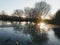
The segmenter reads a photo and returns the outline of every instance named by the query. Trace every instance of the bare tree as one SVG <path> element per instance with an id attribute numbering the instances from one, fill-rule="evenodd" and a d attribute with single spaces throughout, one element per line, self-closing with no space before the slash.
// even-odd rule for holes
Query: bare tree
<path id="1" fill-rule="evenodd" d="M 19 9 L 18 9 L 14 11 L 14 15 L 18 16 L 22 16 L 24 13 L 24 11 Z"/>
<path id="2" fill-rule="evenodd" d="M 43 1 L 39 2 L 35 4 L 35 8 L 28 8 L 30 7 L 25 8 L 25 15 L 26 15 L 31 18 L 36 18 L 36 17 L 40 18 L 42 14 L 43 15 L 46 16 L 48 13 L 50 9 L 50 5 L 45 2 L 41 2 Z"/>
<path id="3" fill-rule="evenodd" d="M 50 5 L 45 2 L 41 2 L 43 1 L 36 3 L 35 6 L 36 12 L 37 10 L 37 14 L 38 16 L 45 15 L 43 16 L 47 15 L 50 9 Z"/>
<path id="4" fill-rule="evenodd" d="M 5 11 L 2 11 L 1 14 L 3 15 L 7 15 Z"/>
<path id="5" fill-rule="evenodd" d="M 35 8 L 27 8 L 29 7 L 25 8 L 25 15 L 27 15 L 27 17 L 31 18 L 35 18 L 37 14 Z"/>
<path id="6" fill-rule="evenodd" d="M 29 19 L 31 14 L 31 13 L 30 9 L 31 11 L 31 8 L 27 7 L 25 9 L 24 7 L 25 14 Z"/>

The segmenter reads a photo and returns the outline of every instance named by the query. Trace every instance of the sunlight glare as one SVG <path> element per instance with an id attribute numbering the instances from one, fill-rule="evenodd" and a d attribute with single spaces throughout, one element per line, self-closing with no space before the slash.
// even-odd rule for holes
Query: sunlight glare
<path id="1" fill-rule="evenodd" d="M 41 29 L 45 28 L 45 24 L 44 23 L 40 23 L 40 27 Z"/>
<path id="2" fill-rule="evenodd" d="M 26 16 L 24 15 L 20 16 L 23 18 L 26 18 Z"/>
<path id="3" fill-rule="evenodd" d="M 50 27 L 46 24 L 42 22 L 40 24 L 40 30 L 42 30 L 47 31 L 49 28 Z"/>
<path id="4" fill-rule="evenodd" d="M 50 15 L 44 16 L 43 14 L 41 17 L 42 20 L 48 19 L 49 20 L 53 19 L 54 16 Z"/>

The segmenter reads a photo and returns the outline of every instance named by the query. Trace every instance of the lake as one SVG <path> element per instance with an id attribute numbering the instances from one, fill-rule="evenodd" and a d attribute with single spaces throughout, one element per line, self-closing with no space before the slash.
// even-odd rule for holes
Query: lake
<path id="1" fill-rule="evenodd" d="M 0 45 L 18 45 L 19 44 L 19 45 L 60 45 L 60 38 L 56 34 L 55 32 L 54 29 L 51 28 L 49 28 L 46 26 L 44 27 L 44 25 L 41 25 L 41 27 L 40 26 L 39 24 L 36 24 L 32 22 L 4 22 L 2 21 L 0 22 Z M 18 44 L 16 44 L 18 42 Z M 40 28 L 42 28 L 40 29 Z"/>

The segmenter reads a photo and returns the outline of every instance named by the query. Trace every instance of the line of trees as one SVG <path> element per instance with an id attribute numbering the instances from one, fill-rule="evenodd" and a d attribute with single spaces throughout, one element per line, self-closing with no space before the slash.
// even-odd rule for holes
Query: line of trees
<path id="1" fill-rule="evenodd" d="M 31 8 L 27 7 L 23 9 L 25 10 L 17 9 L 13 12 L 14 13 L 10 15 L 14 16 L 19 16 L 20 17 L 24 15 L 25 16 L 28 18 L 36 18 L 40 19 L 41 15 L 42 15 L 46 16 L 48 13 L 50 9 L 50 5 L 45 2 L 41 1 L 42 2 L 38 2 L 36 3 L 34 8 Z M 6 13 L 2 12 L 2 16 L 3 15 Z"/>
<path id="2" fill-rule="evenodd" d="M 44 19 L 47 14 L 48 16 L 48 14 L 50 10 L 51 9 L 49 4 L 45 2 L 41 1 L 42 2 L 38 2 L 36 3 L 34 8 L 31 8 L 27 7 L 23 9 L 25 10 L 18 9 L 14 10 L 13 14 L 10 14 L 13 16 L 7 16 L 8 14 L 6 12 L 2 11 L 2 13 L 0 15 L 3 15 L 1 16 L 0 16 L 0 20 L 4 20 L 17 21 L 23 20 L 28 21 L 28 20 L 31 21 L 38 21 L 36 20 L 40 21 L 41 20 L 41 16 L 43 16 Z M 59 24 L 60 26 L 60 19 L 59 21 L 60 17 L 60 10 L 58 10 L 55 15 L 55 19 L 50 20 L 52 21 L 48 20 L 47 22 L 53 24 Z M 21 17 L 21 16 L 25 16 L 26 18 Z M 16 18 L 16 16 L 17 16 L 17 17 Z M 9 20 L 9 18 L 10 18 L 10 19 Z"/>
<path id="3" fill-rule="evenodd" d="M 55 14 L 55 18 L 49 21 L 48 23 L 56 25 L 60 25 L 60 10 L 58 10 Z"/>

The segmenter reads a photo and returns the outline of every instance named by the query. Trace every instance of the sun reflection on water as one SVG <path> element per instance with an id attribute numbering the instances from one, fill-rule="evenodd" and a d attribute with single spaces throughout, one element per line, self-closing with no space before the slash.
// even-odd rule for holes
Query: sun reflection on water
<path id="1" fill-rule="evenodd" d="M 49 25 L 43 22 L 38 23 L 40 24 L 36 24 L 39 26 L 41 34 L 42 33 L 46 32 L 50 29 Z"/>

